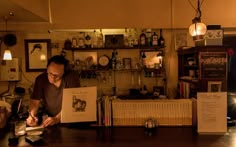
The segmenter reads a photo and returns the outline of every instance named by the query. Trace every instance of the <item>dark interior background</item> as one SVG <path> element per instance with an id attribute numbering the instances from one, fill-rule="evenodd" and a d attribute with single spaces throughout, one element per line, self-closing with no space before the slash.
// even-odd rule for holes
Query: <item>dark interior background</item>
<path id="1" fill-rule="evenodd" d="M 234 52 L 234 54 L 230 57 L 227 59 L 231 58 L 232 59 L 228 60 L 228 84 L 227 89 L 228 93 L 227 100 L 228 105 L 227 108 L 227 112 L 228 112 L 227 116 L 234 120 L 236 120 L 236 86 L 236 34 L 232 35 L 232 34 L 228 35 L 224 35 L 223 44 L 224 46 L 228 46 L 232 48 Z"/>

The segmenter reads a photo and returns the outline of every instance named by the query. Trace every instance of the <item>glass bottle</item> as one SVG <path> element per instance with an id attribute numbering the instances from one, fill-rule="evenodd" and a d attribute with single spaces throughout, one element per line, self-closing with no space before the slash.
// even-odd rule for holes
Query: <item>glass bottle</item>
<path id="1" fill-rule="evenodd" d="M 129 47 L 129 40 L 128 35 L 127 28 L 125 28 L 124 39 L 124 47 Z"/>
<path id="2" fill-rule="evenodd" d="M 140 35 L 140 46 L 145 46 L 146 44 L 146 33 L 145 35 L 144 30 L 142 30 L 142 33 Z"/>
<path id="3" fill-rule="evenodd" d="M 92 36 L 92 48 L 97 48 L 98 46 L 98 42 L 97 33 L 95 29 L 94 30 Z"/>
<path id="4" fill-rule="evenodd" d="M 165 40 L 162 33 L 162 29 L 160 29 L 160 36 L 158 40 L 158 46 L 165 46 Z"/>
<path id="5" fill-rule="evenodd" d="M 72 48 L 74 48 L 78 47 L 78 42 L 76 37 L 74 37 L 76 36 L 72 37 Z"/>
<path id="6" fill-rule="evenodd" d="M 131 29 L 129 29 L 128 32 L 128 39 L 129 47 L 134 47 L 134 41 L 133 34 Z"/>
<path id="7" fill-rule="evenodd" d="M 84 32 L 80 32 L 78 36 L 78 47 L 80 48 L 84 48 L 85 46 L 85 36 Z"/>
<path id="8" fill-rule="evenodd" d="M 100 31 L 97 36 L 97 40 L 98 44 L 97 42 L 98 48 L 100 48 L 104 47 L 103 36 L 102 29 L 100 29 Z"/>
<path id="9" fill-rule="evenodd" d="M 133 46 L 136 47 L 139 45 L 139 39 L 137 38 L 139 38 L 137 33 L 137 29 L 134 29 L 133 36 Z"/>
<path id="10" fill-rule="evenodd" d="M 158 36 L 155 31 L 152 36 L 152 46 L 157 46 L 158 44 Z"/>
<path id="11" fill-rule="evenodd" d="M 146 32 L 146 44 L 147 46 L 151 46 L 152 44 L 152 36 L 151 29 L 147 29 Z"/>
<path id="12" fill-rule="evenodd" d="M 142 60 L 142 68 L 146 68 L 146 57 L 145 52 L 142 52 L 141 58 Z"/>
<path id="13" fill-rule="evenodd" d="M 85 38 L 85 47 L 87 48 L 91 48 L 92 46 L 92 39 L 89 33 L 86 33 Z"/>
<path id="14" fill-rule="evenodd" d="M 111 63 L 111 67 L 112 69 L 116 69 L 116 53 L 118 53 L 114 50 L 112 53 Z"/>

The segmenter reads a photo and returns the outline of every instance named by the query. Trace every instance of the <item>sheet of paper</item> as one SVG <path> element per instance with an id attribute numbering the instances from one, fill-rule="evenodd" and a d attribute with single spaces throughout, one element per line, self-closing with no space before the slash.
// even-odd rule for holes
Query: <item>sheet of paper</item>
<path id="1" fill-rule="evenodd" d="M 225 92 L 199 92 L 197 95 L 197 104 L 198 132 L 201 133 L 223 133 L 227 132 L 227 93 Z"/>
<path id="2" fill-rule="evenodd" d="M 41 126 L 36 126 L 34 127 L 26 127 L 26 132 L 29 131 L 42 130 L 45 128 Z"/>
<path id="3" fill-rule="evenodd" d="M 61 113 L 61 123 L 79 122 L 83 122 L 96 121 L 97 119 L 96 115 L 97 101 L 96 103 L 97 97 L 97 87 L 80 87 L 78 88 L 67 88 L 63 90 L 62 110 Z"/>

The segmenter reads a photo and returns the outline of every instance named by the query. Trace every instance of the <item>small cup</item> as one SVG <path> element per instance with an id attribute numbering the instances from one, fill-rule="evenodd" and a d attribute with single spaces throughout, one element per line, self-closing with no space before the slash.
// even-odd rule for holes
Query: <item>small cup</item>
<path id="1" fill-rule="evenodd" d="M 26 133 L 26 121 L 16 121 L 15 124 L 15 135 L 18 136 L 25 135 Z"/>

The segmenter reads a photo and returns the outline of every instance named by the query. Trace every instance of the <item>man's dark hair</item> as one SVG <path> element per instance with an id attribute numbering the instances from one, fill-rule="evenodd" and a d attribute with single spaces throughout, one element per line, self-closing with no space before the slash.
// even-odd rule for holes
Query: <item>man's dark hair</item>
<path id="1" fill-rule="evenodd" d="M 48 60 L 47 67 L 51 64 L 49 63 L 55 62 L 53 63 L 64 65 L 65 72 L 67 72 L 69 69 L 69 60 L 67 60 L 64 56 L 60 55 L 56 55 L 52 57 Z"/>

